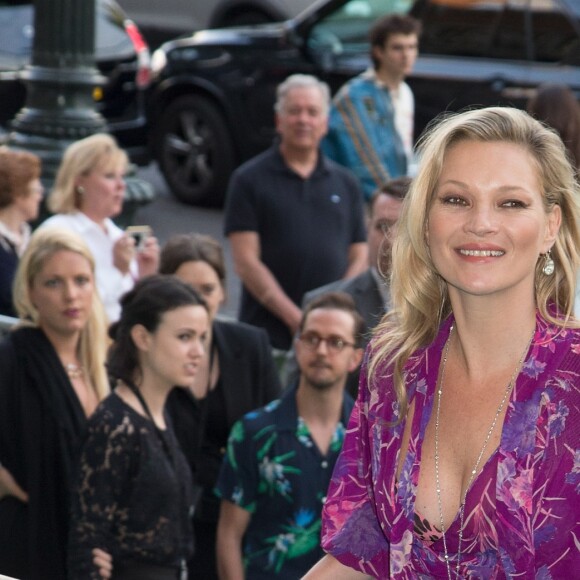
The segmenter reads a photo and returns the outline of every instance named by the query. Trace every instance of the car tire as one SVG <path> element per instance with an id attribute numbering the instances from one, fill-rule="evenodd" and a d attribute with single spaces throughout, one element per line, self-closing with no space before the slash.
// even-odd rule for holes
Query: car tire
<path id="1" fill-rule="evenodd" d="M 186 95 L 175 99 L 160 116 L 156 135 L 157 151 L 156 158 L 166 181 L 176 198 L 187 204 L 205 206 L 219 206 L 223 204 L 230 176 L 235 167 L 235 155 L 233 143 L 223 115 L 217 106 L 208 98 L 198 95 Z"/>

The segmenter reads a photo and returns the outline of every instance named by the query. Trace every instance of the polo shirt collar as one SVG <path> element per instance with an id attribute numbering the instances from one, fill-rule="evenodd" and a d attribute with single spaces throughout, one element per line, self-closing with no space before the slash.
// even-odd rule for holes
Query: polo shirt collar
<path id="1" fill-rule="evenodd" d="M 290 172 L 294 175 L 298 175 L 286 163 L 280 151 L 280 144 L 276 142 L 273 146 L 274 169 L 278 171 Z M 329 173 L 329 161 L 323 153 L 321 148 L 319 146 L 318 153 L 317 164 L 311 176 L 324 172 L 325 173 Z"/>
<path id="2" fill-rule="evenodd" d="M 294 387 L 288 388 L 280 399 L 280 403 L 275 411 L 276 415 L 276 423 L 279 427 L 279 430 L 292 431 L 296 430 L 298 422 L 298 414 L 296 402 L 296 394 L 298 386 L 297 383 Z M 344 427 L 348 426 L 349 416 L 345 403 L 346 392 L 344 392 L 343 397 L 341 415 L 340 419 Z"/>

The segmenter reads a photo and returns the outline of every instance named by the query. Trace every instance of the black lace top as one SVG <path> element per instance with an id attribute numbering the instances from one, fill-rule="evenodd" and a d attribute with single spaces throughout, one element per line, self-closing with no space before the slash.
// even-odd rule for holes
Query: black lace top
<path id="1" fill-rule="evenodd" d="M 159 565 L 177 566 L 181 560 L 192 556 L 193 546 L 190 512 L 191 508 L 191 474 L 170 425 L 162 434 L 168 444 L 165 448 L 151 421 L 138 413 L 113 393 L 99 407 L 89 421 L 88 435 L 82 453 L 78 486 L 73 502 L 69 555 L 69 578 L 98 579 L 99 575 L 92 561 L 92 549 L 98 547 L 113 555 L 113 566 L 125 560 L 132 560 Z"/>

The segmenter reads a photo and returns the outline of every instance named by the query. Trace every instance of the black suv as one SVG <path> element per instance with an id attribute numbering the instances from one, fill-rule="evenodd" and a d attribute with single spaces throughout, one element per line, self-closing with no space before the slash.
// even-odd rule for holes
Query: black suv
<path id="1" fill-rule="evenodd" d="M 510 105 L 522 108 L 540 83 L 557 82 L 569 85 L 580 99 L 580 0 L 574 0 L 343 0 L 325 0 L 317 3 L 294 19 L 281 23 L 241 28 L 201 31 L 190 37 L 169 42 L 154 53 L 152 64 L 154 76 L 150 104 L 150 117 L 153 152 L 172 191 L 182 201 L 194 204 L 217 204 L 222 202 L 231 172 L 239 163 L 267 147 L 274 137 L 273 108 L 276 86 L 289 74 L 299 72 L 315 75 L 328 82 L 334 92 L 346 81 L 369 66 L 368 29 L 375 19 L 391 12 L 408 12 L 423 22 L 423 32 L 420 43 L 420 56 L 409 80 L 416 99 L 416 135 L 420 134 L 428 122 L 442 111 L 462 109 L 469 106 Z"/>
<path id="2" fill-rule="evenodd" d="M 147 127 L 145 111 L 145 91 L 149 84 L 151 75 L 149 50 L 135 24 L 127 19 L 120 7 L 112 0 L 96 0 L 96 17 L 95 52 L 97 68 L 107 81 L 101 86 L 96 86 L 93 93 L 97 108 L 106 119 L 109 129 L 134 162 L 143 164 L 149 160 L 146 144 Z M 0 0 L 0 103 L 0 132 L 8 130 L 10 122 L 25 103 L 26 89 L 20 77 L 21 69 L 29 63 L 32 50 L 34 15 L 33 0 Z"/>

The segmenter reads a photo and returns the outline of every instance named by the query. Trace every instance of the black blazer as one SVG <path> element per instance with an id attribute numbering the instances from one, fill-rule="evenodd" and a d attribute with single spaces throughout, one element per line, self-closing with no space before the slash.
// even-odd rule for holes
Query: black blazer
<path id="1" fill-rule="evenodd" d="M 281 390 L 279 374 L 273 360 L 267 333 L 264 329 L 251 326 L 244 323 L 215 320 L 213 324 L 213 340 L 218 353 L 222 389 L 224 404 L 224 416 L 229 429 L 245 414 L 266 404 L 280 395 Z M 200 406 L 189 389 L 175 388 L 169 395 L 166 406 L 178 440 L 195 477 L 204 487 L 204 497 L 210 504 L 213 497 L 212 490 L 218 475 L 221 459 L 225 451 L 227 439 L 222 440 L 218 448 L 209 449 L 205 446 L 199 452 L 199 422 Z"/>
<path id="2" fill-rule="evenodd" d="M 385 306 L 375 278 L 369 268 L 365 271 L 357 276 L 346 280 L 339 280 L 321 287 L 312 290 L 305 294 L 302 303 L 303 307 L 315 298 L 327 292 L 334 291 L 339 291 L 344 292 L 352 296 L 357 309 L 364 319 L 365 323 L 364 344 L 366 345 L 370 337 L 371 332 L 380 321 L 385 312 Z"/>
<path id="3" fill-rule="evenodd" d="M 305 294 L 302 303 L 303 307 L 316 298 L 327 292 L 336 291 L 344 292 L 352 296 L 357 309 L 362 316 L 365 322 L 363 337 L 363 347 L 367 345 L 374 328 L 380 321 L 386 311 L 383 298 L 370 268 L 357 276 L 346 280 L 339 280 L 312 290 Z M 355 399 L 357 397 L 360 368 L 350 373 L 347 380 L 346 389 Z M 295 379 L 298 375 L 297 363 L 294 356 L 289 356 L 287 367 L 288 375 Z"/>

